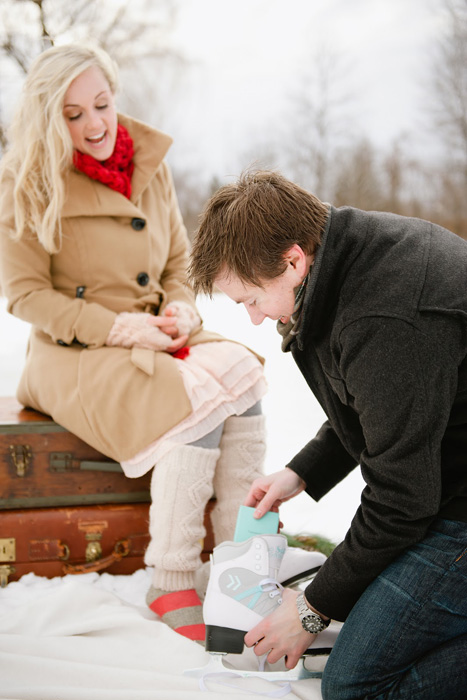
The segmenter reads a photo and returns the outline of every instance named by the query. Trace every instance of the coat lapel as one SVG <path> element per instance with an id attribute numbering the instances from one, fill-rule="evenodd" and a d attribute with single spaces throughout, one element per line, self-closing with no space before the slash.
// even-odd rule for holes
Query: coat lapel
<path id="1" fill-rule="evenodd" d="M 166 155 L 169 148 L 172 143 L 172 139 L 168 135 L 149 126 L 143 123 L 123 115 L 119 115 L 119 123 L 127 128 L 134 142 L 135 151 L 134 158 L 135 169 L 132 178 L 132 190 L 131 201 L 136 202 L 154 175 L 155 172 Z"/>

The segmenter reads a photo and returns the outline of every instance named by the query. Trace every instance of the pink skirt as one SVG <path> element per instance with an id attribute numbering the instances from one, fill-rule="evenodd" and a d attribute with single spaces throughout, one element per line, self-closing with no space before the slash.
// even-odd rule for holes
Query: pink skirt
<path id="1" fill-rule="evenodd" d="M 177 364 L 192 406 L 192 411 L 186 418 L 133 457 L 121 464 L 127 477 L 139 477 L 148 471 L 171 449 L 176 445 L 191 443 L 208 434 L 232 415 L 240 415 L 260 400 L 266 392 L 267 388 L 262 365 L 255 355 L 242 345 L 228 341 L 199 344 L 191 347 L 189 355 L 184 359 L 176 359 Z"/>

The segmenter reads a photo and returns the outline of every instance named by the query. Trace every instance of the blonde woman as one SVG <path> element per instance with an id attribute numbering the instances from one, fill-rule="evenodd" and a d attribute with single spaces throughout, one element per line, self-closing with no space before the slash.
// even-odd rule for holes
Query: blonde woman
<path id="1" fill-rule="evenodd" d="M 16 396 L 22 403 L 46 413 L 96 449 L 121 463 L 127 476 L 136 478 L 154 467 L 151 487 L 150 542 L 145 562 L 155 570 L 148 605 L 179 633 L 197 641 L 205 639 L 200 602 L 195 590 L 195 576 L 199 568 L 204 508 L 214 491 L 218 501 L 211 518 L 217 543 L 232 538 L 237 511 L 255 477 L 261 473 L 264 454 L 264 426 L 259 403 L 266 389 L 261 362 L 246 348 L 203 330 L 192 293 L 186 285 L 187 239 L 165 157 L 172 141 L 167 135 L 116 111 L 117 72 L 113 61 L 101 50 L 64 45 L 44 51 L 31 66 L 11 128 L 9 148 L 1 164 L 0 234 L 1 280 L 10 313 L 32 324 L 28 355 Z"/>

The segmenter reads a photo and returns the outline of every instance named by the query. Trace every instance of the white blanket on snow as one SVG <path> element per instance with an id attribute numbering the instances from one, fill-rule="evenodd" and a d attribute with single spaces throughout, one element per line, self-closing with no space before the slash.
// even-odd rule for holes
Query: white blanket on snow
<path id="1" fill-rule="evenodd" d="M 149 585 L 151 571 L 147 569 L 138 571 L 130 576 L 88 574 L 81 576 L 67 576 L 50 580 L 30 574 L 0 590 L 0 699 L 5 700 L 186 700 L 220 700 L 227 696 L 233 700 L 244 698 L 254 692 L 264 694 L 276 689 L 277 685 L 258 678 L 226 679 L 232 687 L 221 686 L 215 679 L 206 681 L 210 692 L 200 691 L 198 679 L 183 676 L 183 670 L 205 666 L 209 657 L 202 646 L 178 635 L 161 622 L 145 605 L 144 598 Z M 291 691 L 285 696 L 286 700 L 320 700 L 320 680 L 306 679 L 291 683 Z M 258 666 L 252 650 L 246 650 L 241 657 L 229 655 L 228 660 L 235 668 L 254 669 Z M 322 668 L 323 660 L 314 659 L 314 668 Z"/>

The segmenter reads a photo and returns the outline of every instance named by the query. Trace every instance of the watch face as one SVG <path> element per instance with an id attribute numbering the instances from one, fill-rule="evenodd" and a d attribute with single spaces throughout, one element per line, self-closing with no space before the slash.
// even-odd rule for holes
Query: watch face
<path id="1" fill-rule="evenodd" d="M 329 622 L 325 622 L 318 614 L 310 610 L 305 602 L 303 593 L 297 597 L 296 603 L 299 615 L 302 626 L 307 632 L 316 634 L 320 632 L 328 626 Z"/>
<path id="2" fill-rule="evenodd" d="M 311 633 L 316 633 L 320 632 L 324 629 L 325 625 L 322 619 L 317 615 L 307 615 L 303 617 L 302 622 L 303 626 Z"/>

